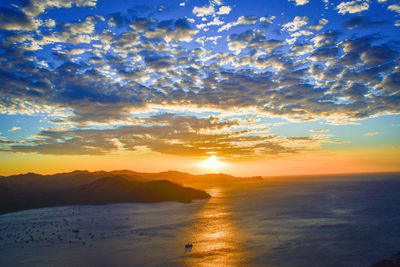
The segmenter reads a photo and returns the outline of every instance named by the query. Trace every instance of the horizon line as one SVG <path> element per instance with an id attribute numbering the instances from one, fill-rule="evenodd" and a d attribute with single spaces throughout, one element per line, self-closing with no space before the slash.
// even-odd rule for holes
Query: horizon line
<path id="1" fill-rule="evenodd" d="M 19 173 L 7 175 L 0 175 L 0 177 L 6 177 L 22 175 L 31 174 L 35 174 L 45 176 L 50 176 L 59 174 L 63 174 L 77 172 L 86 172 L 90 173 L 101 172 L 129 171 L 141 174 L 158 174 L 168 172 L 177 172 L 191 175 L 195 176 L 208 175 L 228 175 L 240 178 L 251 177 L 273 178 L 286 177 L 290 177 L 309 176 L 307 177 L 338 175 L 361 175 L 384 174 L 400 174 L 400 170 L 398 171 L 394 171 L 360 172 L 346 172 L 340 173 L 342 172 L 322 173 L 310 173 L 290 174 L 268 175 L 259 175 L 241 176 L 237 176 L 233 174 L 225 173 L 222 172 L 214 173 L 195 174 L 187 172 L 175 170 L 169 170 L 157 172 L 148 172 L 144 171 L 142 172 L 134 170 L 128 169 L 117 169 L 108 171 L 102 170 L 98 170 L 92 171 L 88 170 L 76 169 L 72 171 L 65 171 L 57 172 L 49 174 L 44 174 L 37 172 L 33 172 Z"/>

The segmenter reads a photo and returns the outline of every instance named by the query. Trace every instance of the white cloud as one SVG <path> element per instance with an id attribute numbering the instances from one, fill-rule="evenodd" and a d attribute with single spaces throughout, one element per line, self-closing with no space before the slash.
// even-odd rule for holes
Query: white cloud
<path id="1" fill-rule="evenodd" d="M 393 4 L 393 5 L 388 6 L 388 10 L 395 11 L 395 12 L 400 13 L 400 5 Z"/>
<path id="2" fill-rule="evenodd" d="M 199 24 L 198 24 L 195 26 L 199 29 L 201 29 L 211 26 L 216 26 L 216 25 L 218 26 L 223 24 L 224 22 L 219 19 L 219 17 L 213 17 L 215 18 L 211 21 L 207 23 Z"/>
<path id="3" fill-rule="evenodd" d="M 55 24 L 55 20 L 51 19 L 48 19 L 45 21 L 45 25 L 50 28 L 51 28 L 55 27 L 56 23 Z"/>
<path id="4" fill-rule="evenodd" d="M 192 13 L 199 17 L 214 15 L 215 14 L 215 10 L 213 5 L 211 5 L 209 6 L 197 7 L 197 6 L 193 8 L 193 9 Z"/>
<path id="5" fill-rule="evenodd" d="M 23 7 L 22 10 L 25 14 L 30 16 L 35 17 L 42 13 L 47 9 L 56 8 L 71 8 L 72 6 L 83 7 L 92 7 L 96 6 L 96 4 L 97 0 L 72 0 L 74 1 L 68 0 L 31 0 L 33 1 L 29 1 L 29 5 Z"/>
<path id="6" fill-rule="evenodd" d="M 273 21 L 276 17 L 274 16 L 270 16 L 268 17 L 260 17 L 260 19 L 259 20 L 261 24 L 267 24 L 267 25 L 272 23 Z"/>
<path id="7" fill-rule="evenodd" d="M 307 27 L 312 30 L 319 31 L 328 23 L 328 20 L 324 18 L 320 20 L 319 20 L 318 24 Z"/>
<path id="8" fill-rule="evenodd" d="M 306 16 L 302 17 L 300 16 L 296 16 L 293 21 L 283 25 L 283 29 L 284 29 L 291 32 L 299 30 L 302 27 L 308 24 L 308 17 Z"/>
<path id="9" fill-rule="evenodd" d="M 371 133 L 366 133 L 365 136 L 375 136 L 379 134 L 379 132 L 369 132 Z"/>
<path id="10" fill-rule="evenodd" d="M 295 2 L 296 4 L 296 6 L 303 5 L 307 4 L 307 2 L 308 4 L 310 0 L 288 0 L 291 2 Z"/>
<path id="11" fill-rule="evenodd" d="M 348 1 L 350 2 L 343 2 L 338 5 L 337 8 L 339 10 L 338 13 L 344 14 L 348 13 L 352 14 L 353 13 L 358 13 L 369 9 L 369 4 L 366 2 Z"/>
<path id="12" fill-rule="evenodd" d="M 244 25 L 252 25 L 256 24 L 257 20 L 257 17 L 253 16 L 249 16 L 245 17 L 246 16 L 240 16 L 236 22 L 231 22 L 226 24 L 221 27 L 218 31 L 219 32 L 223 31 L 228 30 L 233 27 L 235 26 Z"/>
<path id="13" fill-rule="evenodd" d="M 184 5 L 187 3 L 183 2 L 178 5 L 182 6 L 186 6 Z"/>
<path id="14" fill-rule="evenodd" d="M 222 15 L 229 14 L 231 10 L 232 10 L 230 6 L 222 6 L 218 9 L 220 10 L 216 13 L 219 15 Z"/>

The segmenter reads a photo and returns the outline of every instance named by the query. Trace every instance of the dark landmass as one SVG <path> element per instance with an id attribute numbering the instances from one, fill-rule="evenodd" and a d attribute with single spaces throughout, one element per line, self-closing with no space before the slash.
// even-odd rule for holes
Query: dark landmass
<path id="1" fill-rule="evenodd" d="M 0 214 L 28 209 L 57 206 L 72 205 L 99 204 L 131 202 L 158 202 L 169 201 L 190 202 L 194 199 L 210 198 L 210 195 L 203 191 L 180 185 L 181 184 L 189 185 L 201 182 L 223 182 L 255 180 L 263 180 L 258 176 L 254 177 L 238 178 L 230 175 L 222 174 L 193 175 L 174 171 L 155 173 L 142 173 L 126 170 L 90 172 L 86 171 L 76 171 L 68 173 L 62 173 L 51 175 L 42 175 L 34 173 L 30 173 L 5 177 L 0 177 Z"/>
<path id="2" fill-rule="evenodd" d="M 400 251 L 397 252 L 397 253 L 393 255 L 390 259 L 385 259 L 375 263 L 369 266 L 372 267 L 400 267 Z"/>

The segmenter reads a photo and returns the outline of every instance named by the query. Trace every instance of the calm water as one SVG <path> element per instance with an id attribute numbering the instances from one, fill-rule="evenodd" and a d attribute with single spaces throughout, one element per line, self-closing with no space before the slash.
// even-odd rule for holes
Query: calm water
<path id="1" fill-rule="evenodd" d="M 367 266 L 376 261 L 390 256 L 400 249 L 400 177 L 389 176 L 373 177 L 342 177 L 317 179 L 286 179 L 244 183 L 236 183 L 232 185 L 209 185 L 205 188 L 213 197 L 209 200 L 197 201 L 191 204 L 173 203 L 145 204 L 116 204 L 100 206 L 83 206 L 48 208 L 24 211 L 0 216 L 0 266 L 215 266 Z M 193 249 L 184 249 L 187 243 L 193 243 Z"/>

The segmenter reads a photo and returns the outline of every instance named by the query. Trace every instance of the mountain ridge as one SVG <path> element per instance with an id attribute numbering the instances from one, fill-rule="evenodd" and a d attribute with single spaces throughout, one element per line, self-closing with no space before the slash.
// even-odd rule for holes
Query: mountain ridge
<path id="1" fill-rule="evenodd" d="M 0 178 L 0 214 L 22 210 L 36 208 L 71 205 L 100 204 L 131 202 L 152 202 L 175 201 L 188 203 L 196 199 L 200 199 L 209 198 L 210 196 L 207 192 L 189 187 L 185 187 L 179 184 L 175 181 L 170 181 L 165 173 L 137 175 L 140 173 L 126 170 L 118 170 L 109 172 L 101 171 L 94 172 L 84 171 L 75 171 L 67 173 L 59 173 L 51 175 L 44 175 L 33 173 L 29 173 L 18 175 L 14 175 Z M 182 174 L 180 178 L 185 177 L 193 177 L 189 174 Z"/>

